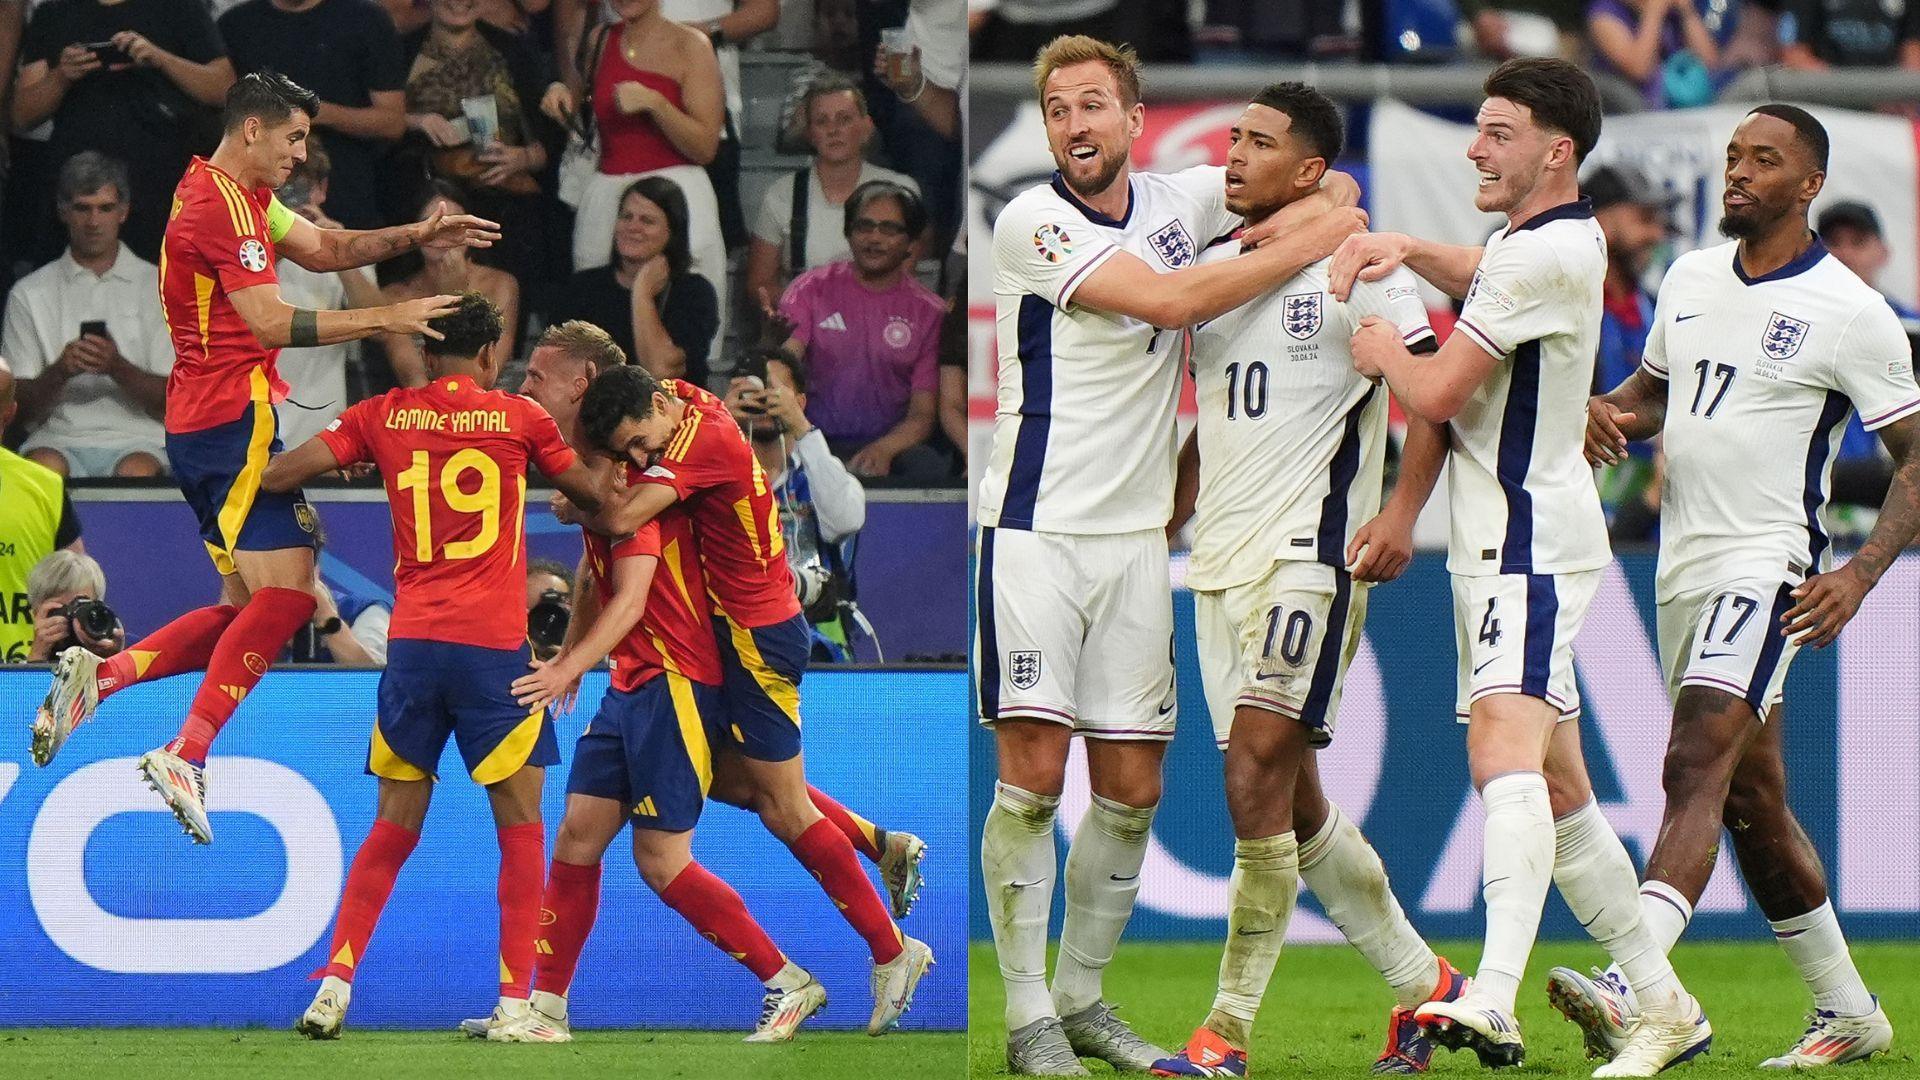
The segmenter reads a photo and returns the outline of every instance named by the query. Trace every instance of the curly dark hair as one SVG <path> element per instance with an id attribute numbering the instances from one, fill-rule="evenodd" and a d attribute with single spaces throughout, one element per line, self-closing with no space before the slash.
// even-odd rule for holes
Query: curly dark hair
<path id="1" fill-rule="evenodd" d="M 1255 94 L 1250 103 L 1269 107 L 1289 117 L 1291 121 L 1289 133 L 1314 156 L 1322 157 L 1330 165 L 1342 153 L 1344 141 L 1344 126 L 1340 112 L 1334 101 L 1318 89 L 1296 81 L 1271 84 Z"/>
<path id="2" fill-rule="evenodd" d="M 423 350 L 427 355 L 470 358 L 478 355 L 482 348 L 500 341 L 503 329 L 503 318 L 499 309 L 484 296 L 476 292 L 461 293 L 458 307 L 449 314 L 430 320 L 427 326 L 444 336 L 437 340 L 428 335 L 423 340 Z"/>
<path id="3" fill-rule="evenodd" d="M 661 391 L 660 383 L 645 369 L 635 365 L 626 365 L 601 373 L 590 385 L 581 402 L 579 418 L 588 437 L 594 445 L 612 449 L 609 444 L 616 429 L 625 419 L 643 420 L 651 415 L 653 396 Z"/>

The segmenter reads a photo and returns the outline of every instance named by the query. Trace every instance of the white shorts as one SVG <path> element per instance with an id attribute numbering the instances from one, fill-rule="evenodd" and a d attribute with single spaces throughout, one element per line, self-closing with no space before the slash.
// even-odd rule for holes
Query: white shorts
<path id="1" fill-rule="evenodd" d="M 1172 607 L 1167 543 L 1162 530 L 1102 535 L 1079 535 L 984 527 L 979 530 L 974 661 L 981 723 L 1016 717 L 1053 720 L 1091 738 L 1170 740 L 1177 715 L 1172 652 Z"/>
<path id="2" fill-rule="evenodd" d="M 1482 576 L 1452 576 L 1458 663 L 1456 717 L 1464 723 L 1475 700 L 1497 694 L 1519 694 L 1543 699 L 1557 709 L 1562 720 L 1578 718 L 1580 708 L 1572 646 L 1604 573 L 1597 570 L 1547 575 L 1509 574 Z"/>
<path id="3" fill-rule="evenodd" d="M 1194 590 L 1197 650 L 1217 746 L 1227 746 L 1236 708 L 1246 706 L 1268 710 L 1298 720 L 1309 727 L 1311 744 L 1321 748 L 1331 742 L 1344 676 L 1361 640 L 1368 585 L 1354 583 L 1347 571 L 1311 561 L 1281 560 L 1255 581 L 1221 590 Z"/>
<path id="4" fill-rule="evenodd" d="M 1797 583 L 1774 580 L 1747 580 L 1682 593 L 1657 607 L 1657 637 L 1670 698 L 1676 698 L 1682 685 L 1712 687 L 1746 700 L 1763 721 L 1768 710 L 1781 699 L 1788 669 L 1800 647 L 1780 634 L 1781 616 L 1794 605 L 1790 593 Z"/>

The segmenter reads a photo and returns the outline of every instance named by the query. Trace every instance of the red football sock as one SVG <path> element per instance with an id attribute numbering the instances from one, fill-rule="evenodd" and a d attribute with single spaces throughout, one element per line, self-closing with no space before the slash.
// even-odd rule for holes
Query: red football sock
<path id="1" fill-rule="evenodd" d="M 734 889 L 696 862 L 690 862 L 659 895 L 663 902 L 674 909 L 705 938 L 743 964 L 764 983 L 784 967 L 786 959 L 747 909 L 742 899 Z"/>
<path id="2" fill-rule="evenodd" d="M 314 976 L 333 976 L 351 982 L 402 866 L 418 842 L 419 834 L 387 820 L 377 818 L 354 859 L 348 875 L 329 950 L 329 963 Z"/>
<path id="3" fill-rule="evenodd" d="M 138 683 L 205 668 L 221 635 L 241 610 L 229 604 L 196 609 L 181 616 L 119 653 L 103 662 L 97 673 L 99 697 L 103 700 L 119 690 Z"/>
<path id="4" fill-rule="evenodd" d="M 546 957 L 537 961 L 534 989 L 563 996 L 567 994 L 582 951 L 597 917 L 601 878 L 601 863 L 585 865 L 564 862 L 556 859 L 550 864 L 540 920 L 545 933 L 536 944 L 536 951 Z"/>
<path id="5" fill-rule="evenodd" d="M 804 831 L 790 847 L 794 855 L 817 880 L 847 921 L 867 942 L 876 963 L 886 963 L 896 958 L 903 948 L 900 934 L 870 881 L 860 867 L 851 846 L 831 821 L 823 819 Z"/>
<path id="6" fill-rule="evenodd" d="M 537 821 L 499 828 L 497 832 L 501 853 L 497 892 L 500 909 L 500 933 L 501 997 L 526 998 L 532 980 L 536 948 L 535 940 L 539 933 L 543 878 L 545 863 L 543 825 Z"/>
<path id="7" fill-rule="evenodd" d="M 878 863 L 882 856 L 884 845 L 884 831 L 866 819 L 852 812 L 829 795 L 810 784 L 807 791 L 813 804 L 846 838 L 854 848 L 872 862 Z"/>
<path id="8" fill-rule="evenodd" d="M 243 698 L 250 692 L 302 625 L 310 621 L 317 602 L 308 591 L 282 588 L 260 588 L 221 635 L 206 666 L 206 676 L 192 701 L 186 722 L 166 749 L 192 762 L 204 762 L 211 743 Z"/>

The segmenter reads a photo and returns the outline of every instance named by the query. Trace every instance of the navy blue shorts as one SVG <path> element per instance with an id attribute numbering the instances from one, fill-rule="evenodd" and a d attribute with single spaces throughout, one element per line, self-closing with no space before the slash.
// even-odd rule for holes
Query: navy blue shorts
<path id="1" fill-rule="evenodd" d="M 623 805 L 636 827 L 678 832 L 695 828 L 712 780 L 712 741 L 721 735 L 718 689 L 668 673 L 651 679 L 630 692 L 609 688 L 592 722 L 577 743 L 567 787 L 569 793 L 612 799 Z"/>
<path id="2" fill-rule="evenodd" d="M 802 614 L 786 621 L 761 628 L 746 628 L 724 615 L 714 616 L 715 635 L 722 664 L 724 717 L 729 738 L 744 756 L 757 761 L 778 762 L 794 758 L 801 750 L 799 685 L 809 660 L 811 645 L 810 629 Z"/>
<path id="3" fill-rule="evenodd" d="M 260 481 L 271 455 L 283 451 L 272 406 L 257 401 L 237 420 L 191 433 L 167 433 L 165 442 L 170 468 L 182 493 L 198 520 L 201 535 L 218 571 L 224 576 L 235 572 L 231 554 L 236 550 L 260 551 L 315 546 L 317 518 L 301 492 L 278 494 L 260 490 Z"/>
<path id="4" fill-rule="evenodd" d="M 378 714 L 366 769 L 372 775 L 395 780 L 418 780 L 434 774 L 449 736 L 454 737 L 467 770 L 476 783 L 487 785 L 506 779 L 524 766 L 550 766 L 560 761 L 554 727 L 544 708 L 530 712 L 515 702 L 509 686 L 529 669 L 529 649 L 504 650 L 409 638 L 390 639 L 387 664 L 378 687 Z"/>

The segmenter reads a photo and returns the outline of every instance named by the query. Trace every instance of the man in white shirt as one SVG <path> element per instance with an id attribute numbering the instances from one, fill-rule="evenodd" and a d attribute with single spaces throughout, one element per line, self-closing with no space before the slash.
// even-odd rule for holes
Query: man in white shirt
<path id="1" fill-rule="evenodd" d="M 1437 348 L 1415 277 L 1403 268 L 1379 281 L 1358 283 L 1347 303 L 1327 297 L 1327 261 L 1322 259 L 1254 301 L 1193 328 L 1189 361 L 1197 389 L 1199 420 L 1181 455 L 1172 532 L 1192 513 L 1194 526 L 1187 581 L 1194 594 L 1198 654 L 1216 741 L 1225 752 L 1225 787 L 1236 842 L 1228 898 L 1229 922 L 1212 1009 L 1179 1054 L 1154 1066 L 1166 1075 L 1245 1074 L 1253 1022 L 1279 956 L 1301 881 L 1396 993 L 1389 1034 L 1374 1072 L 1424 1072 L 1433 1050 L 1412 1018 L 1415 1006 L 1461 994 L 1467 979 L 1425 945 L 1395 898 L 1378 854 L 1319 786 L 1315 750 L 1331 743 L 1345 672 L 1359 645 L 1369 583 L 1397 578 L 1412 553 L 1412 525 L 1444 462 L 1445 442 L 1436 424 L 1413 423 L 1392 505 L 1381 514 L 1388 395 L 1353 369 L 1348 342 L 1364 315 L 1381 315 L 1396 323 L 1411 349 L 1424 354 Z M 1343 120 L 1331 99 L 1304 84 L 1289 81 L 1262 89 L 1233 126 L 1225 176 L 1227 209 L 1255 223 L 1313 191 L 1343 145 Z M 1201 264 L 1242 257 L 1231 236 L 1202 252 Z"/>
<path id="2" fill-rule="evenodd" d="M 1174 727 L 1171 602 L 1165 532 L 1172 510 L 1181 328 L 1226 313 L 1329 254 L 1339 240 L 1362 226 L 1365 215 L 1321 192 L 1294 203 L 1245 238 L 1258 250 L 1214 265 L 1193 265 L 1206 244 L 1239 224 L 1226 207 L 1221 169 L 1203 166 L 1175 174 L 1134 173 L 1129 156 L 1144 123 L 1136 54 L 1087 36 L 1055 39 L 1036 59 L 1036 83 L 1057 175 L 1014 198 L 996 222 L 993 244 L 1000 384 L 993 447 L 980 484 L 976 663 L 980 721 L 994 730 L 1001 771 L 982 839 L 982 870 L 1007 1003 L 1008 1059 L 1017 1074 L 1087 1075 L 1077 1056 L 1099 1057 L 1122 1069 L 1143 1070 L 1167 1056 L 1121 1022 L 1102 999 L 1101 979 L 1132 909 L 1161 787 L 1161 759 Z M 1054 984 L 1045 982 L 1047 927 L 1055 874 L 1054 825 L 1071 739 L 1084 736 L 1092 799 L 1066 860 L 1066 914 Z"/>
<path id="3" fill-rule="evenodd" d="M 1825 249 L 1808 227 L 1808 209 L 1825 182 L 1829 137 L 1818 121 L 1799 107 L 1769 103 L 1753 109 L 1734 132 L 1727 151 L 1721 231 L 1737 242 L 1687 253 L 1673 264 L 1662 284 L 1641 368 L 1589 408 L 1588 453 L 1598 464 L 1623 457 L 1627 440 L 1662 435 L 1667 461 L 1657 588 L 1659 648 L 1675 711 L 1665 762 L 1667 805 L 1640 898 L 1659 946 L 1669 949 L 1682 933 L 1708 880 L 1724 822 L 1752 894 L 1814 997 L 1813 1021 L 1796 1044 L 1762 1068 L 1810 1068 L 1863 1060 L 1888 1048 L 1893 1028 L 1852 962 L 1828 896 L 1821 861 L 1787 803 L 1780 729 L 1785 675 L 1801 645 L 1830 645 L 1920 525 L 1920 399 L 1907 338 L 1887 301 Z M 1898 462 L 1883 508 L 1866 543 L 1838 570 L 1820 514 L 1830 496 L 1833 461 L 1854 409 Z M 1619 1008 L 1629 1024 L 1636 1005 L 1614 980 L 1557 968 L 1551 977 L 1574 1000 Z M 1620 1044 L 1625 1026 L 1585 1008 L 1568 1014 L 1604 1052 Z"/>
<path id="4" fill-rule="evenodd" d="M 850 242 L 840 227 L 844 205 L 854 189 L 871 180 L 887 180 L 919 194 L 919 186 L 911 177 L 865 160 L 865 150 L 875 131 L 863 91 L 845 75 L 829 70 L 815 75 L 802 91 L 792 117 L 815 152 L 809 166 L 777 177 L 766 190 L 753 223 L 746 268 L 748 297 L 770 311 L 787 283 L 806 270 L 851 258 Z M 795 198 L 803 190 L 804 200 Z"/>
<path id="5" fill-rule="evenodd" d="M 0 342 L 18 377 L 22 420 L 30 432 L 22 446 L 23 455 L 63 475 L 78 477 L 151 477 L 164 473 L 164 433 L 160 422 L 173 353 L 158 303 L 157 268 L 134 255 L 119 239 L 129 210 L 126 166 L 91 150 L 69 158 L 60 172 L 56 193 L 59 216 L 69 232 L 69 249 L 59 258 L 19 281 L 9 297 Z"/>
<path id="6" fill-rule="evenodd" d="M 1452 1049 L 1471 1049 L 1488 1065 L 1518 1065 L 1525 1053 L 1513 1006 L 1551 881 L 1575 915 L 1615 958 L 1645 1008 L 1629 1042 L 1595 1076 L 1646 1076 L 1707 1050 L 1712 1030 L 1643 922 L 1632 861 L 1595 802 L 1579 743 L 1579 710 L 1571 646 L 1611 555 L 1594 478 L 1581 451 L 1600 324 L 1607 251 L 1589 201 L 1579 198 L 1577 167 L 1598 138 L 1601 120 L 1597 91 L 1583 70 L 1549 58 L 1508 61 L 1489 75 L 1469 156 L 1478 170 L 1477 208 L 1506 214 L 1510 225 L 1481 248 L 1440 245 L 1392 233 L 1355 237 L 1333 259 L 1331 291 L 1345 296 L 1358 276 L 1374 280 L 1401 264 L 1466 302 L 1456 331 L 1433 357 L 1412 357 L 1393 323 L 1369 317 L 1352 341 L 1356 371 L 1383 379 L 1410 414 L 1450 427 L 1450 566 L 1453 582 L 1458 669 L 1457 715 L 1466 722 L 1470 773 L 1485 806 L 1483 889 L 1487 912 L 1486 946 L 1470 992 L 1455 1002 L 1427 1002 L 1413 1014 L 1433 1040 Z"/>

